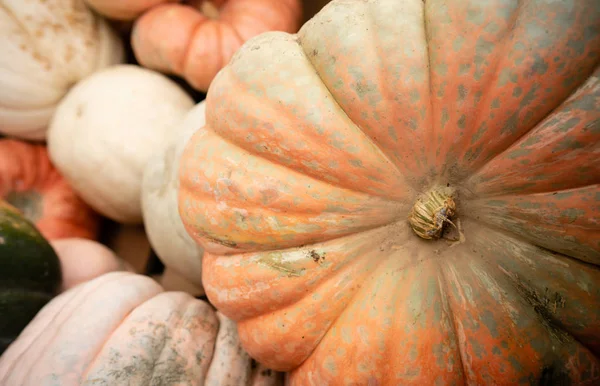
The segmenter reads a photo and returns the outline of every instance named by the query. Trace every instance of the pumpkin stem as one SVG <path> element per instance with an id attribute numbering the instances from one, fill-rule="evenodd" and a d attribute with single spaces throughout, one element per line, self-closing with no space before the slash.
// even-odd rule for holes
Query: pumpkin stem
<path id="1" fill-rule="evenodd" d="M 437 187 L 418 197 L 408 218 L 408 220 L 414 232 L 420 237 L 424 239 L 439 239 L 442 235 L 445 223 L 448 223 L 458 229 L 450 219 L 456 212 L 456 205 L 454 199 L 456 194 L 455 190 L 449 187 Z"/>
<path id="2" fill-rule="evenodd" d="M 201 3 L 200 9 L 203 14 L 207 17 L 211 19 L 218 19 L 220 14 L 220 12 L 216 5 L 211 2 L 207 0 L 206 0 Z"/>

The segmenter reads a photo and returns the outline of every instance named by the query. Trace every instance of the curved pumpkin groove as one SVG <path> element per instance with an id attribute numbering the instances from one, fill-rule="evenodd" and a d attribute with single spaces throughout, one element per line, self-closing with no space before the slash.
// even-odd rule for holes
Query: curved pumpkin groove
<path id="1" fill-rule="evenodd" d="M 234 312 L 244 318 L 250 318 L 271 311 L 275 301 L 285 307 L 300 302 L 306 297 L 312 296 L 312 291 L 329 281 L 341 283 L 364 275 L 359 269 L 368 265 L 370 260 L 376 261 L 395 252 L 387 238 L 393 232 L 404 233 L 404 237 L 410 237 L 408 227 L 395 230 L 391 227 L 383 227 L 374 230 L 358 233 L 326 242 L 266 253 L 252 253 L 228 256 L 225 260 L 216 255 L 209 254 L 205 263 L 214 274 L 202 278 L 206 290 L 222 305 L 221 310 L 227 313 Z M 214 280 L 225 272 L 229 276 L 228 280 Z M 241 307 L 241 303 L 251 301 L 252 307 Z M 243 280 L 244 284 L 240 287 L 239 280 Z"/>
<path id="2" fill-rule="evenodd" d="M 446 167 L 438 173 L 466 177 L 519 139 L 564 100 L 591 75 L 598 64 L 597 56 L 600 45 L 600 34 L 590 34 L 586 28 L 594 28 L 599 14 L 589 11 L 585 2 L 528 2 L 506 1 L 476 2 L 455 1 L 445 6 L 431 1 L 426 3 L 426 12 L 432 75 L 431 85 L 435 131 L 433 148 L 440 152 L 432 163 Z M 477 37 L 466 38 L 463 29 L 469 25 L 477 30 Z"/>
<path id="3" fill-rule="evenodd" d="M 207 247 L 203 275 L 209 297 L 222 312 L 238 322 L 246 351 L 277 370 L 291 370 L 291 384 L 431 384 L 435 383 L 522 384 L 552 382 L 594 383 L 598 382 L 599 278 L 598 211 L 598 94 L 599 35 L 598 10 L 590 1 L 539 2 L 535 1 L 337 0 L 304 25 L 296 37 L 278 33 L 265 34 L 248 42 L 214 80 L 208 98 L 209 113 L 205 130 L 214 134 L 192 137 L 182 157 L 180 203 L 183 221 L 193 237 Z M 425 194 L 438 187 L 455 191 L 456 218 L 452 219 L 457 240 L 418 240 L 406 224 L 407 207 L 414 204 L 417 193 Z M 310 229 L 313 219 L 301 214 L 326 213 L 329 201 L 359 215 L 349 223 Z M 353 141 L 360 141 L 365 169 L 378 176 L 386 164 L 382 152 L 397 166 L 373 182 L 347 163 L 357 155 L 343 150 Z M 258 165 L 245 151 L 258 154 L 257 144 L 267 144 L 258 172 L 235 175 L 235 194 L 220 187 L 235 165 Z M 251 231 L 229 220 L 241 209 L 258 209 L 265 222 Z M 328 252 L 339 266 L 307 269 L 310 259 L 298 255 L 312 249 Z M 239 191 L 263 185 L 275 190 L 265 202 Z M 327 195 L 311 196 L 315 172 L 327 176 Z M 282 216 L 301 231 L 267 226 L 273 217 Z M 327 140 L 337 134 L 346 142 L 337 147 Z M 216 162 L 208 164 L 210 149 L 219 149 Z M 360 226 L 366 223 L 380 226 L 365 232 Z M 349 241 L 372 239 L 358 246 Z M 221 146 L 228 140 L 236 146 Z"/>
<path id="4" fill-rule="evenodd" d="M 587 349 L 567 334 L 551 325 L 546 324 L 545 317 L 539 315 L 510 282 L 486 268 L 486 263 L 480 259 L 473 259 L 470 250 L 465 248 L 456 257 L 441 267 L 447 282 L 448 296 L 456 329 L 459 339 L 467 383 L 478 384 L 486 384 L 491 379 L 502 379 L 508 384 L 516 384 L 523 381 L 522 377 L 528 377 L 532 383 L 537 379 L 543 379 L 542 370 L 551 369 L 557 375 L 577 381 L 583 369 L 590 365 L 598 368 L 600 361 Z M 583 362 L 582 368 L 578 368 L 575 364 L 565 361 L 565 357 L 577 358 Z"/>
<path id="5" fill-rule="evenodd" d="M 352 379 L 364 379 L 363 384 L 377 380 L 381 384 L 431 384 L 442 375 L 448 384 L 462 378 L 461 360 L 456 337 L 445 298 L 437 257 L 430 248 L 426 248 L 412 257 L 423 261 L 410 269 L 405 269 L 398 259 L 386 259 L 371 280 L 365 282 L 350 306 L 346 308 L 310 357 L 289 377 L 293 384 L 330 384 L 341 377 Z M 382 288 L 393 288 L 393 291 L 382 292 Z M 319 382 L 310 378 L 317 374 Z M 357 319 L 362 323 L 357 326 Z"/>
<path id="6" fill-rule="evenodd" d="M 189 156 L 181 159 L 181 168 L 193 167 L 198 169 L 197 174 L 180 182 L 180 215 L 195 226 L 186 226 L 191 236 L 209 238 L 219 244 L 234 247 L 237 252 L 255 249 L 265 250 L 279 249 L 317 242 L 385 225 L 397 217 L 407 215 L 409 208 L 397 202 L 349 191 L 290 170 L 285 167 L 271 164 L 267 160 L 249 154 L 221 139 L 212 132 L 204 131 L 193 135 L 202 139 L 202 146 L 189 150 Z M 217 179 L 216 185 L 209 185 L 204 182 L 211 179 Z M 233 228 L 244 232 L 226 232 Z"/>
<path id="7" fill-rule="evenodd" d="M 597 198 L 600 194 L 600 184 L 591 186 L 558 192 L 527 195 L 502 196 L 486 199 L 476 200 L 465 203 L 465 213 L 476 213 L 477 221 L 497 227 L 526 239 L 537 245 L 593 264 L 600 265 L 600 240 L 597 236 L 600 232 L 600 225 L 597 220 L 600 216 L 600 202 Z"/>
<path id="8" fill-rule="evenodd" d="M 249 56 L 257 56 L 256 61 L 240 60 L 238 56 L 234 56 L 227 67 L 218 74 L 216 79 L 231 84 L 231 88 L 211 90 L 213 97 L 207 100 L 207 123 L 215 133 L 247 151 L 319 180 L 325 180 L 338 186 L 361 192 L 398 200 L 405 196 L 406 185 L 403 177 L 394 165 L 367 135 L 343 113 L 339 113 L 339 106 L 328 90 L 321 82 L 296 39 L 282 32 L 270 32 L 254 38 L 249 48 Z M 267 89 L 259 83 L 265 73 L 274 78 L 274 85 Z M 278 59 L 266 63 L 259 58 L 272 57 Z M 234 100 L 229 97 L 233 92 L 241 97 Z M 273 115 L 280 117 L 276 122 L 272 120 Z M 217 114 L 212 113 L 216 109 L 224 112 Z M 297 84 L 297 88 L 288 86 Z"/>
<path id="9" fill-rule="evenodd" d="M 0 370 L 0 381 L 2 381 L 10 374 L 14 373 L 13 368 L 21 361 L 24 354 L 29 350 L 32 345 L 37 343 L 39 336 L 50 326 L 52 319 L 45 316 L 51 314 L 53 310 L 58 308 L 63 309 L 65 305 L 74 295 L 72 292 L 66 292 L 57 297 L 55 301 L 48 303 L 45 307 L 41 309 L 37 315 L 44 316 L 43 320 L 47 322 L 43 325 L 41 325 L 36 329 L 38 330 L 36 334 L 27 334 L 28 340 L 27 342 L 20 346 L 21 351 L 19 352 L 12 351 L 8 354 L 3 355 L 11 355 L 11 357 L 15 357 L 15 361 L 9 361 L 10 365 Z M 28 326 L 22 333 L 26 330 L 32 327 Z M 23 383 L 22 378 L 19 383 Z"/>
<path id="10" fill-rule="evenodd" d="M 557 327 L 563 328 L 585 346 L 596 354 L 600 354 L 600 338 L 596 335 L 600 328 L 600 309 L 588 306 L 592 304 L 600 304 L 600 271 L 594 266 L 531 244 L 512 235 L 490 229 L 477 223 L 473 224 L 466 223 L 465 232 L 473 232 L 475 236 L 472 243 L 474 253 L 504 274 L 527 302 L 543 317 L 554 322 Z"/>
<path id="11" fill-rule="evenodd" d="M 414 176 L 426 172 L 427 162 L 427 152 L 422 144 L 427 143 L 428 129 L 431 125 L 429 111 L 425 108 L 408 110 L 403 107 L 418 102 L 424 106 L 429 105 L 428 62 L 424 30 L 418 27 L 423 23 L 422 2 L 390 2 L 375 6 L 369 2 L 341 2 L 336 6 L 337 12 L 348 16 L 336 18 L 321 17 L 313 22 L 309 22 L 298 32 L 298 41 L 314 69 L 341 109 L 340 115 L 345 115 L 370 138 L 406 177 L 410 185 L 415 185 Z M 345 29 L 350 24 L 354 29 L 367 32 L 353 35 L 354 39 L 340 39 L 339 32 Z M 398 23 L 402 23 L 402 49 L 398 49 Z M 377 28 L 372 28 L 375 23 L 373 18 L 358 16 L 368 14 L 377 15 Z M 408 147 L 402 152 L 397 152 L 399 144 Z M 387 17 L 390 15 L 403 15 L 401 19 Z M 333 66 L 338 61 L 349 64 Z M 389 72 L 390 67 L 394 69 L 394 73 Z M 375 59 L 366 61 L 365 57 Z M 323 40 L 323 36 L 332 37 Z M 313 28 L 318 23 L 319 29 Z"/>
<path id="12" fill-rule="evenodd" d="M 600 66 L 593 75 L 566 101 L 539 124 L 505 151 L 486 164 L 466 182 L 472 192 L 479 197 L 513 193 L 533 193 L 569 189 L 596 183 L 600 174 L 600 111 L 597 100 L 600 93 Z"/>

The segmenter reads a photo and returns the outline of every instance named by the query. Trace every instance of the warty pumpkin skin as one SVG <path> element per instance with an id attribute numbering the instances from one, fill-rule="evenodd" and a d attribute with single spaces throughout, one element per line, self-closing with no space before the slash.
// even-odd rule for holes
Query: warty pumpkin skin
<path id="1" fill-rule="evenodd" d="M 299 27 L 302 14 L 301 2 L 297 0 L 191 0 L 179 5 L 176 1 L 164 0 L 87 0 L 90 6 L 102 14 L 119 19 L 136 19 L 132 33 L 132 45 L 137 61 L 145 67 L 166 73 L 175 74 L 187 80 L 192 87 L 202 91 L 206 91 L 215 75 L 229 60 L 235 51 L 248 39 L 266 31 L 274 31 L 296 32 Z"/>
<path id="2" fill-rule="evenodd" d="M 43 306 L 51 300 L 59 291 L 62 279 L 60 262 L 58 257 L 50 244 L 29 220 L 23 217 L 21 212 L 0 199 L 0 356 L 5 351 Z"/>
<path id="3" fill-rule="evenodd" d="M 61 294 L 46 306 L 27 327 L 0 359 L 0 384 L 25 386 L 136 385 L 246 385 L 253 386 L 270 379 L 265 385 L 280 385 L 281 374 L 273 372 L 268 379 L 255 371 L 265 370 L 262 366 L 253 370 L 248 355 L 240 348 L 234 323 L 215 312 L 208 303 L 198 300 L 183 292 L 164 292 L 158 284 L 148 277 L 125 272 L 112 272 L 104 275 Z"/>
<path id="4" fill-rule="evenodd" d="M 0 139 L 0 197 L 23 212 L 24 216 L 34 223 L 38 230 L 49 240 L 72 237 L 94 239 L 97 235 L 100 218 L 78 195 L 50 161 L 47 149 L 45 145 L 9 139 Z"/>
<path id="5" fill-rule="evenodd" d="M 203 282 L 208 298 L 221 312 L 237 321 L 241 340 L 251 356 L 278 370 L 291 370 L 291 385 L 501 384 L 600 384 L 600 323 L 600 9 L 595 1 L 508 1 L 334 0 L 295 34 L 267 33 L 248 41 L 216 77 L 207 96 L 207 125 L 190 139 L 181 160 L 179 208 L 186 230 L 204 247 Z"/>
<path id="6" fill-rule="evenodd" d="M 179 160 L 187 142 L 192 135 L 205 124 L 205 103 L 201 102 L 189 111 L 180 124 L 177 124 L 175 130 L 178 134 L 164 150 L 151 158 L 145 166 L 141 192 L 142 209 L 145 230 L 153 249 L 167 269 L 172 269 L 198 288 L 202 294 L 202 260 L 203 250 L 189 235 L 184 227 L 179 214 L 177 197 L 179 188 L 179 180 L 178 176 Z"/>
<path id="7" fill-rule="evenodd" d="M 82 0 L 2 0 L 0 10 L 0 121 L 0 133 L 23 139 L 45 140 L 47 127 L 57 105 L 73 84 L 97 70 L 124 61 L 124 52 L 122 42 L 104 19 L 90 10 Z"/>

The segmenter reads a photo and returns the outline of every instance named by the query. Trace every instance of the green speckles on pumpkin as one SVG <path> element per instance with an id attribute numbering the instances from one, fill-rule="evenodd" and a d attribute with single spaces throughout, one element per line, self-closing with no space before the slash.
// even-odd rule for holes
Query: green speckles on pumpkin
<path id="1" fill-rule="evenodd" d="M 461 49 L 465 41 L 465 37 L 461 35 L 460 35 L 454 39 L 453 44 L 453 48 L 454 52 L 458 53 Z"/>
<path id="2" fill-rule="evenodd" d="M 534 53 L 534 63 L 531 68 L 533 72 L 538 74 L 540 75 L 544 75 L 548 69 L 548 65 L 544 59 L 537 53 Z"/>
<path id="3" fill-rule="evenodd" d="M 467 95 L 467 90 L 463 84 L 460 84 L 458 87 L 458 94 L 459 98 L 458 100 L 462 102 L 463 101 L 464 101 Z"/>
<path id="4" fill-rule="evenodd" d="M 393 141 L 396 142 L 398 141 L 398 139 L 395 127 L 393 126 L 388 126 L 388 134 L 390 138 L 392 138 Z"/>
<path id="5" fill-rule="evenodd" d="M 522 93 L 523 89 L 520 87 L 518 86 L 513 89 L 512 97 L 519 97 Z"/>
<path id="6" fill-rule="evenodd" d="M 511 67 L 507 67 L 502 70 L 499 75 L 498 80 L 498 84 L 500 87 L 504 87 L 508 82 L 516 83 L 518 79 L 518 74 L 514 73 Z"/>
<path id="7" fill-rule="evenodd" d="M 440 76 L 444 76 L 446 75 L 448 71 L 448 67 L 446 63 L 437 63 L 434 68 L 434 72 L 436 72 L 436 74 Z"/>
<path id="8" fill-rule="evenodd" d="M 471 8 L 467 10 L 466 19 L 470 22 L 476 25 L 481 25 L 484 21 L 484 16 L 483 12 L 479 9 L 475 8 Z"/>
<path id="9" fill-rule="evenodd" d="M 409 94 L 411 103 L 415 103 L 419 101 L 421 98 L 421 96 L 418 90 L 411 90 Z"/>
<path id="10" fill-rule="evenodd" d="M 517 149 L 508 153 L 507 158 L 511 159 L 515 159 L 529 155 L 532 151 L 531 149 Z"/>
<path id="11" fill-rule="evenodd" d="M 523 98 L 520 103 L 520 107 L 523 108 L 529 107 L 536 98 L 536 94 L 540 87 L 537 83 L 531 87 L 531 88 Z"/>
<path id="12" fill-rule="evenodd" d="M 583 216 L 585 216 L 586 212 L 584 210 L 576 208 L 570 208 L 561 212 L 561 215 L 567 218 L 569 222 L 574 222 L 579 218 Z"/>
<path id="13" fill-rule="evenodd" d="M 485 202 L 487 206 L 498 207 L 505 207 L 507 206 L 507 202 L 503 200 L 489 200 Z"/>
<path id="14" fill-rule="evenodd" d="M 412 117 L 409 121 L 409 129 L 410 127 L 413 131 L 417 129 L 417 121 L 413 118 Z"/>
<path id="15" fill-rule="evenodd" d="M 353 166 L 359 168 L 364 168 L 364 166 L 361 160 L 359 159 L 352 159 L 348 162 Z"/>
<path id="16" fill-rule="evenodd" d="M 465 64 L 460 64 L 459 69 L 459 75 L 464 75 L 468 73 L 471 67 L 471 64 L 469 63 L 463 63 Z"/>
<path id="17" fill-rule="evenodd" d="M 487 130 L 488 129 L 487 124 L 487 122 L 483 122 L 476 131 L 471 138 L 471 144 L 473 144 L 479 140 Z"/>
<path id="18" fill-rule="evenodd" d="M 583 149 L 586 146 L 581 142 L 580 142 L 575 139 L 568 137 L 566 137 L 554 147 L 553 151 L 556 152 L 560 152 L 564 151 L 571 150 Z"/>
<path id="19" fill-rule="evenodd" d="M 460 116 L 457 122 L 458 127 L 462 130 L 464 130 L 466 125 L 466 117 L 464 114 Z"/>
<path id="20" fill-rule="evenodd" d="M 539 209 L 541 208 L 541 204 L 536 202 L 524 201 L 516 204 L 516 207 L 524 209 Z"/>
<path id="21" fill-rule="evenodd" d="M 517 113 L 513 113 L 507 120 L 504 126 L 501 131 L 501 134 L 514 134 L 517 132 L 519 125 L 518 115 Z"/>
<path id="22" fill-rule="evenodd" d="M 441 127 L 444 129 L 449 119 L 449 115 L 447 110 L 448 109 L 444 107 L 441 114 Z"/>

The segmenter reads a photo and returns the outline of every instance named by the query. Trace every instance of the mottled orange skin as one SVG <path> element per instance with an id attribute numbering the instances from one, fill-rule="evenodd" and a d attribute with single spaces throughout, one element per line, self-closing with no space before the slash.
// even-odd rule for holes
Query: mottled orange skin
<path id="1" fill-rule="evenodd" d="M 75 192 L 64 178 L 52 164 L 49 158 L 46 145 L 10 139 L 0 139 L 0 197 L 7 199 L 17 199 L 25 207 L 19 207 L 26 217 L 35 224 L 44 237 L 50 240 L 75 237 L 79 238 L 96 239 L 100 218 Z M 21 201 L 20 197 L 30 197 Z"/>
<path id="2" fill-rule="evenodd" d="M 216 74 L 230 59 L 236 50 L 248 39 L 266 31 L 275 31 L 296 32 L 299 26 L 302 10 L 299 0 L 212 0 L 213 5 L 218 8 L 218 16 L 210 17 L 198 10 L 203 1 L 193 1 L 191 5 L 179 4 L 163 4 L 149 9 L 136 21 L 132 34 L 132 45 L 136 58 L 143 66 L 163 72 L 175 74 L 183 77 L 196 89 L 206 91 Z"/>
<path id="3" fill-rule="evenodd" d="M 181 159 L 179 209 L 188 233 L 204 246 L 203 283 L 208 297 L 220 311 L 237 321 L 242 342 L 250 354 L 275 369 L 291 370 L 291 385 L 434 385 L 600 384 L 600 10 L 595 0 L 560 1 L 472 0 L 334 0 L 295 34 L 268 33 L 248 41 L 216 77 L 207 96 L 207 125 L 192 137 Z M 406 220 L 418 195 L 440 186 L 455 188 L 457 241 L 419 239 Z"/>

